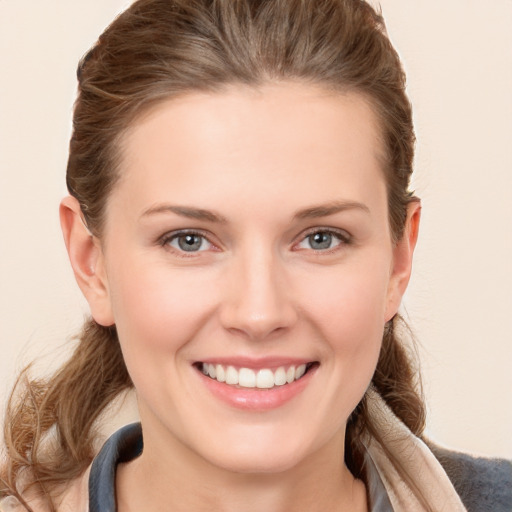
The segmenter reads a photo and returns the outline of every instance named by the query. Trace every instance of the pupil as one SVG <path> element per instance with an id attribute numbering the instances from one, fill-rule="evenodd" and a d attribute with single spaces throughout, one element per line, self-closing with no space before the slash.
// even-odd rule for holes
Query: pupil
<path id="1" fill-rule="evenodd" d="M 310 236 L 310 241 L 312 248 L 317 249 L 326 249 L 330 247 L 332 240 L 332 236 L 328 233 L 323 233 L 319 232 L 321 233 L 316 233 Z"/>
<path id="2" fill-rule="evenodd" d="M 180 237 L 178 241 L 180 248 L 185 251 L 189 252 L 198 250 L 201 247 L 202 241 L 201 237 L 197 235 L 185 235 Z"/>

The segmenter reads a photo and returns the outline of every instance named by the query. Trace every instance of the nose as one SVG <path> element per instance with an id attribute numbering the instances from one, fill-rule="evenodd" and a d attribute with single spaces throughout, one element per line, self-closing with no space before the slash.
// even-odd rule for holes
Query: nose
<path id="1" fill-rule="evenodd" d="M 242 335 L 251 340 L 263 340 L 276 333 L 290 329 L 297 320 L 298 315 L 292 297 L 291 283 L 279 258 L 270 251 L 251 251 L 233 260 L 226 282 L 220 313 L 221 324 L 230 332 Z"/>

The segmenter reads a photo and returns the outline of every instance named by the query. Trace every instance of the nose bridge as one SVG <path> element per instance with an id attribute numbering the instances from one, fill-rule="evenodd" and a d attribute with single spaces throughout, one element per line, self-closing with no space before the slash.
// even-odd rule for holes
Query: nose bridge
<path id="1" fill-rule="evenodd" d="M 296 318 L 295 312 L 286 285 L 286 274 L 281 260 L 275 250 L 267 244 L 260 243 L 241 249 L 232 262 L 229 286 L 223 306 L 222 315 L 224 326 L 229 329 L 245 333 L 250 339 L 262 339 L 274 332 L 291 326 Z"/>

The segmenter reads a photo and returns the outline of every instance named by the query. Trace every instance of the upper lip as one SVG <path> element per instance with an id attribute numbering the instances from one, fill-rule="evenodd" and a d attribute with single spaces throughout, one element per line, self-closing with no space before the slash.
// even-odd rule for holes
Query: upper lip
<path id="1" fill-rule="evenodd" d="M 236 368 L 263 369 L 275 369 L 282 367 L 298 366 L 302 364 L 306 364 L 316 362 L 316 359 L 292 357 L 278 356 L 270 356 L 257 358 L 240 356 L 230 356 L 226 357 L 208 357 L 195 362 L 195 364 L 203 363 L 215 365 L 220 364 L 224 366 L 232 366 Z"/>

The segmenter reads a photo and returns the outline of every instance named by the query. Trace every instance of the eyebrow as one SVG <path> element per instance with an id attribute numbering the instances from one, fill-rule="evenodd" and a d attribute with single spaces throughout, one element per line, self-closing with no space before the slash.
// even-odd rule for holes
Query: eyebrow
<path id="1" fill-rule="evenodd" d="M 227 223 L 226 218 L 212 211 L 204 209 L 182 206 L 177 206 L 166 204 L 158 204 L 144 211 L 141 217 L 143 217 L 166 213 L 173 213 L 180 216 L 192 219 L 224 224 Z"/>
<path id="2" fill-rule="evenodd" d="M 316 218 L 328 216 L 348 210 L 352 210 L 354 209 L 362 211 L 369 214 L 371 210 L 365 204 L 351 201 L 333 201 L 328 203 L 316 205 L 296 212 L 293 218 L 302 220 L 305 219 Z"/>
<path id="3" fill-rule="evenodd" d="M 167 204 L 159 204 L 149 208 L 143 212 L 142 217 L 168 213 L 172 213 L 187 218 L 215 223 L 223 224 L 227 224 L 227 219 L 221 215 L 213 211 L 204 209 L 184 206 L 178 206 Z M 370 210 L 365 204 L 351 201 L 333 201 L 327 203 L 316 205 L 300 210 L 293 215 L 293 220 L 300 220 L 330 216 L 344 211 L 356 209 L 370 214 Z"/>

